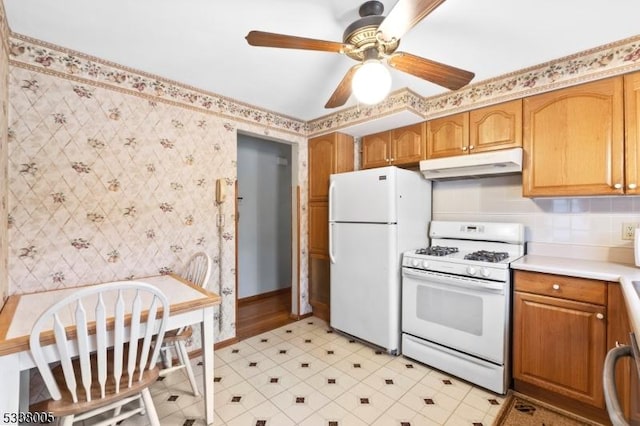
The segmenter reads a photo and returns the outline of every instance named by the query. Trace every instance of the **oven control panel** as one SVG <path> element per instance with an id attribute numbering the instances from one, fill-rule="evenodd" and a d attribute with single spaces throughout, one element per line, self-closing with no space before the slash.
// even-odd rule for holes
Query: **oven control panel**
<path id="1" fill-rule="evenodd" d="M 441 259 L 426 259 L 412 253 L 407 253 L 403 256 L 402 267 L 407 268 L 445 273 L 462 276 L 474 277 L 474 278 L 506 282 L 509 280 L 509 268 L 503 264 L 499 266 L 487 266 L 481 262 L 455 260 L 451 259 L 447 260 Z"/>

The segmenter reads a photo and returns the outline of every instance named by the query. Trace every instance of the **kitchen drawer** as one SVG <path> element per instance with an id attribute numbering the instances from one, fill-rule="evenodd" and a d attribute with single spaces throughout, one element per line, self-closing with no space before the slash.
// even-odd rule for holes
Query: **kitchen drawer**
<path id="1" fill-rule="evenodd" d="M 525 292 L 567 299 L 595 304 L 606 305 L 607 299 L 607 283 L 603 281 L 573 277 L 525 271 L 514 271 L 515 291 Z"/>

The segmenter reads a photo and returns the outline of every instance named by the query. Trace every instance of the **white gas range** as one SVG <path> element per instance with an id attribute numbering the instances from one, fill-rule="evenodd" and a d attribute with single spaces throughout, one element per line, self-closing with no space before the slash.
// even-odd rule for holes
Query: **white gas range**
<path id="1" fill-rule="evenodd" d="M 404 252 L 402 266 L 403 285 L 402 308 L 403 354 L 496 392 L 504 394 L 508 388 L 510 378 L 508 357 L 511 284 L 509 264 L 524 254 L 524 226 L 516 223 L 456 222 L 432 221 L 430 227 L 431 247 Z"/>

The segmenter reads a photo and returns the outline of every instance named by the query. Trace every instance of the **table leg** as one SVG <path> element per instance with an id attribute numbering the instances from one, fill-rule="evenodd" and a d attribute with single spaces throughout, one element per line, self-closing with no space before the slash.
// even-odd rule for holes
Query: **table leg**
<path id="1" fill-rule="evenodd" d="M 201 339 L 202 343 L 204 371 L 203 379 L 204 383 L 205 420 L 207 425 L 214 424 L 214 307 L 208 307 L 203 310 L 203 320 L 201 330 L 202 337 Z"/>
<path id="2" fill-rule="evenodd" d="M 20 407 L 20 403 L 19 399 L 22 392 L 20 386 L 21 382 L 20 377 L 19 354 L 12 354 L 0 357 L 0 374 L 2 377 L 2 386 L 0 386 L 0 424 L 18 424 L 16 423 L 11 423 L 11 414 L 18 414 Z"/>

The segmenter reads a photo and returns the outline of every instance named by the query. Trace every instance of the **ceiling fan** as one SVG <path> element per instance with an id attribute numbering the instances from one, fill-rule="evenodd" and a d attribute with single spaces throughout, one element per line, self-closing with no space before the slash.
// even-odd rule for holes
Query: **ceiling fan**
<path id="1" fill-rule="evenodd" d="M 401 37 L 446 0 L 399 0 L 387 16 L 382 16 L 384 5 L 379 1 L 368 1 L 362 4 L 359 9 L 360 18 L 349 25 L 343 33 L 343 42 L 335 42 L 260 31 L 250 31 L 246 37 L 247 42 L 253 46 L 285 48 L 321 51 L 344 54 L 359 62 L 349 69 L 326 104 L 324 108 L 335 108 L 344 105 L 353 91 L 361 102 L 374 104 L 385 98 L 391 84 L 389 73 L 382 63 L 384 60 L 391 67 L 452 90 L 456 90 L 468 84 L 474 78 L 474 73 L 404 52 L 397 51 Z"/>

